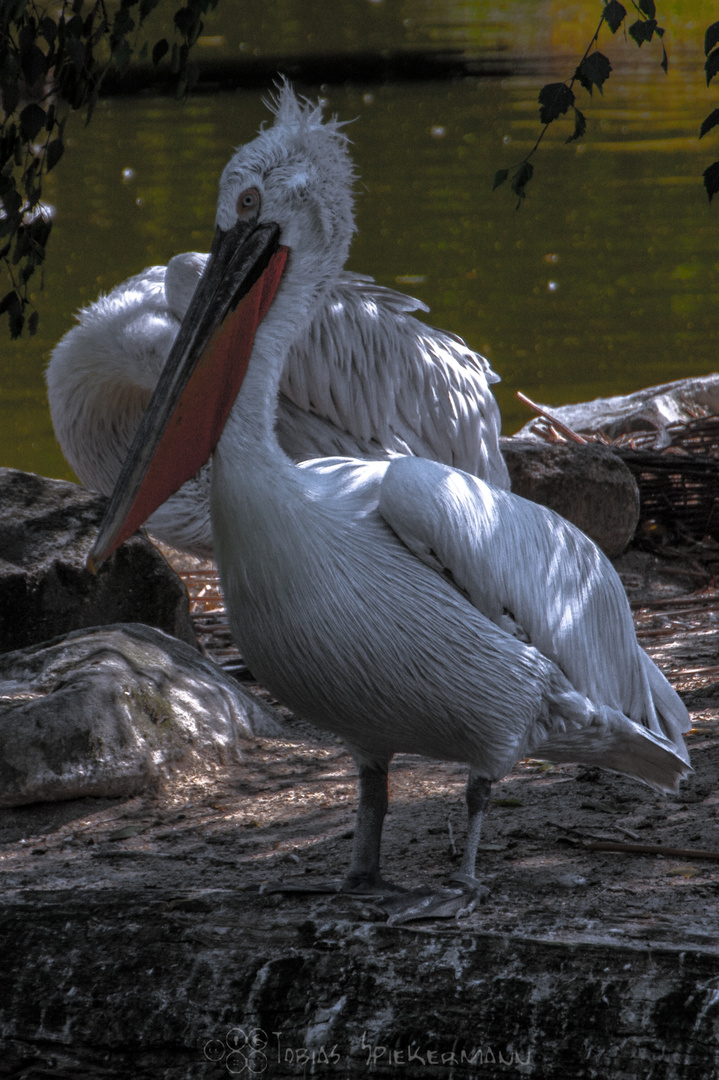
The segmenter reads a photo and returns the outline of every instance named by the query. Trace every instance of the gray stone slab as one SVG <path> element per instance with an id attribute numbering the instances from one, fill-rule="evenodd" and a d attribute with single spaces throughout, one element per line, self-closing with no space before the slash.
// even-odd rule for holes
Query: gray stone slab
<path id="1" fill-rule="evenodd" d="M 190 772 L 234 763 L 242 759 L 242 739 L 277 732 L 280 726 L 263 704 L 243 691 L 233 679 L 191 647 L 155 629 L 137 624 L 125 624 L 78 631 L 39 646 L 0 655 L 0 806 L 101 796 L 131 795 L 155 784 L 176 769 Z"/>

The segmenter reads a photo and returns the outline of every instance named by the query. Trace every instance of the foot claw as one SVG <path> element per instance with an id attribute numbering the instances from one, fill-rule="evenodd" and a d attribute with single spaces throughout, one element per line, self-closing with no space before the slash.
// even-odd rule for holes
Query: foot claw
<path id="1" fill-rule="evenodd" d="M 489 896 L 489 888 L 470 874 L 464 874 L 459 869 L 456 874 L 452 874 L 450 881 L 456 881 L 465 891 L 470 893 L 474 896 L 475 900 L 483 900 L 485 896 Z"/>

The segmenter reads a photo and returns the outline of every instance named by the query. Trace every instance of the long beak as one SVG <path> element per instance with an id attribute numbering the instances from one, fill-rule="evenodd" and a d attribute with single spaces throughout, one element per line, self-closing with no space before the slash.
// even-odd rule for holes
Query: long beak
<path id="1" fill-rule="evenodd" d="M 196 290 L 116 484 L 87 565 L 92 572 L 166 500 L 208 460 L 220 436 L 247 369 L 255 332 L 278 289 L 288 250 L 280 246 L 278 225 L 239 223 L 227 232 L 217 231 L 207 267 Z"/>

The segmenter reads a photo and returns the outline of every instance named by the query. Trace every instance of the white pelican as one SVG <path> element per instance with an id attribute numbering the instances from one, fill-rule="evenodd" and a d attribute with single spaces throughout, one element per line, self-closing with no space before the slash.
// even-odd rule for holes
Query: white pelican
<path id="1" fill-rule="evenodd" d="M 380 838 L 387 802 L 387 769 L 393 753 L 406 752 L 468 763 L 469 832 L 459 877 L 473 885 L 477 842 L 490 787 L 524 755 L 604 766 L 670 792 L 690 770 L 682 735 L 689 727 L 687 709 L 637 642 L 625 593 L 610 563 L 587 537 L 554 513 L 456 469 L 409 455 L 378 463 L 334 456 L 297 465 L 280 449 L 274 422 L 279 385 L 288 350 L 303 334 L 344 262 L 352 231 L 353 170 L 342 127 L 282 86 L 272 126 L 235 154 L 221 176 L 214 249 L 115 490 L 88 565 L 93 569 L 214 449 L 211 506 L 216 557 L 234 636 L 251 669 L 275 696 L 298 714 L 344 738 L 359 766 L 359 805 L 346 890 L 385 891 L 380 872 Z"/>
<path id="2" fill-rule="evenodd" d="M 295 461 L 334 454 L 378 458 L 407 454 L 430 457 L 464 469 L 502 487 L 509 487 L 508 473 L 498 445 L 501 424 L 498 407 L 489 387 L 498 380 L 485 359 L 452 334 L 425 325 L 410 313 L 416 309 L 429 310 L 421 302 L 340 268 L 314 317 L 289 350 L 281 380 L 277 423 L 280 443 Z M 109 496 L 208 258 L 202 253 L 186 253 L 133 277 L 78 313 L 78 324 L 66 334 L 53 351 L 46 377 L 52 421 L 64 456 L 85 486 Z M 209 463 L 153 515 L 147 526 L 153 535 L 171 545 L 204 558 L 213 555 L 209 507 Z"/>

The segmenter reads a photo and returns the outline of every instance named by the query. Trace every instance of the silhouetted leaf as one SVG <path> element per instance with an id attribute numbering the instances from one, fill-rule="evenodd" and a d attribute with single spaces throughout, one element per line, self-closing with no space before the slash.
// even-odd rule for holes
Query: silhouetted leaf
<path id="1" fill-rule="evenodd" d="M 28 331 L 30 336 L 32 336 L 36 333 L 38 325 L 39 319 L 39 314 L 37 310 L 33 311 L 28 320 Z"/>
<path id="2" fill-rule="evenodd" d="M 106 19 L 102 19 L 95 30 L 89 44 L 93 48 L 104 38 L 108 31 L 109 25 Z"/>
<path id="3" fill-rule="evenodd" d="M 52 230 L 52 220 L 41 210 L 35 217 L 29 226 L 29 231 L 32 241 L 37 247 L 37 254 L 40 262 L 44 256 L 44 251 L 50 234 Z"/>
<path id="4" fill-rule="evenodd" d="M 24 141 L 33 141 L 45 125 L 46 115 L 43 109 L 35 103 L 31 103 L 24 108 L 19 116 L 21 136 Z"/>
<path id="5" fill-rule="evenodd" d="M 17 83 L 6 83 L 2 89 L 2 102 L 3 110 L 6 116 L 14 112 L 18 104 L 20 95 Z"/>
<path id="6" fill-rule="evenodd" d="M 24 322 L 21 299 L 16 291 L 13 290 L 0 300 L 0 314 L 8 313 L 9 326 L 10 330 L 11 338 L 15 339 L 21 334 Z"/>
<path id="7" fill-rule="evenodd" d="M 3 191 L 2 196 L 3 209 L 8 218 L 14 217 L 19 211 L 22 204 L 22 199 L 13 182 L 12 186 Z"/>
<path id="8" fill-rule="evenodd" d="M 64 152 L 64 144 L 60 138 L 56 138 L 49 143 L 46 153 L 46 168 L 48 172 L 59 162 Z"/>
<path id="9" fill-rule="evenodd" d="M 575 99 L 573 91 L 562 82 L 545 85 L 540 91 L 538 98 L 540 105 L 540 123 L 547 125 L 565 113 L 573 104 Z"/>
<path id="10" fill-rule="evenodd" d="M 140 21 L 142 22 L 155 8 L 159 2 L 159 0 L 140 0 Z"/>
<path id="11" fill-rule="evenodd" d="M 517 209 L 526 196 L 525 188 L 527 183 L 531 180 L 533 173 L 533 166 L 530 162 L 526 161 L 520 165 L 511 182 L 511 188 L 518 197 Z"/>
<path id="12" fill-rule="evenodd" d="M 650 19 L 644 20 L 638 20 L 629 27 L 629 34 L 640 48 L 644 42 L 650 42 L 657 27 L 656 19 Z"/>
<path id="13" fill-rule="evenodd" d="M 161 39 L 153 46 L 152 53 L 152 63 L 156 67 L 159 63 L 169 51 L 169 45 L 166 39 Z"/>
<path id="14" fill-rule="evenodd" d="M 38 28 L 40 33 L 49 45 L 53 44 L 57 36 L 57 25 L 55 21 L 48 16 L 41 19 Z"/>
<path id="15" fill-rule="evenodd" d="M 33 86 L 36 82 L 44 76 L 46 72 L 46 59 L 44 54 L 40 48 L 34 44 L 21 51 L 21 64 L 24 77 L 29 86 Z"/>
<path id="16" fill-rule="evenodd" d="M 707 168 L 703 174 L 704 185 L 710 202 L 711 203 L 713 197 L 719 190 L 719 160 Z"/>
<path id="17" fill-rule="evenodd" d="M 508 177 L 509 173 L 509 169 L 501 169 L 496 172 L 494 178 L 492 190 L 494 190 L 506 181 Z"/>
<path id="18" fill-rule="evenodd" d="M 704 50 L 706 56 L 713 49 L 715 45 L 719 44 L 719 21 L 710 25 L 705 33 Z"/>
<path id="19" fill-rule="evenodd" d="M 188 7 L 178 9 L 174 16 L 174 23 L 180 33 L 189 38 L 199 20 L 197 13 Z"/>
<path id="20" fill-rule="evenodd" d="M 711 52 L 706 61 L 705 67 L 707 86 L 711 81 L 719 71 L 719 48 Z"/>
<path id="21" fill-rule="evenodd" d="M 19 277 L 22 284 L 26 285 L 34 273 L 36 268 L 36 262 L 30 255 L 26 260 L 24 264 L 20 269 Z"/>
<path id="22" fill-rule="evenodd" d="M 579 139 L 586 133 L 586 120 L 583 113 L 575 107 L 575 126 L 573 134 L 567 138 L 566 143 L 570 143 Z"/>
<path id="23" fill-rule="evenodd" d="M 719 123 L 719 109 L 714 109 L 704 120 L 701 125 L 699 137 L 700 139 L 714 127 Z"/>
<path id="24" fill-rule="evenodd" d="M 660 65 L 666 74 L 668 71 L 668 58 L 665 47 L 662 42 L 662 60 Z M 658 33 L 661 28 L 657 28 L 657 33 Z"/>
<path id="25" fill-rule="evenodd" d="M 77 14 L 65 24 L 65 30 L 68 38 L 72 37 L 78 40 L 82 38 L 84 29 L 84 20 Z"/>
<path id="26" fill-rule="evenodd" d="M 135 28 L 135 23 L 127 9 L 122 8 L 114 14 L 112 32 L 113 39 L 119 39 L 132 32 Z"/>
<path id="27" fill-rule="evenodd" d="M 609 0 L 604 9 L 604 18 L 613 34 L 615 33 L 626 17 L 627 13 L 623 5 L 616 0 Z"/>
<path id="28" fill-rule="evenodd" d="M 132 51 L 128 42 L 122 38 L 112 50 L 112 57 L 113 63 L 118 72 L 122 72 L 126 71 L 130 63 Z"/>
<path id="29" fill-rule="evenodd" d="M 15 248 L 13 253 L 12 260 L 13 265 L 17 265 L 29 252 L 31 248 L 30 239 L 26 229 L 22 226 L 17 233 Z"/>
<path id="30" fill-rule="evenodd" d="M 18 45 L 22 58 L 22 54 L 30 50 L 34 43 L 37 35 L 37 25 L 33 18 L 23 20 L 18 36 Z"/>
<path id="31" fill-rule="evenodd" d="M 81 41 L 73 37 L 69 37 L 66 42 L 66 53 L 69 60 L 79 72 L 84 68 L 86 59 L 85 48 Z"/>
<path id="32" fill-rule="evenodd" d="M 612 69 L 609 59 L 600 52 L 596 51 L 584 58 L 577 69 L 575 76 L 584 88 L 591 94 L 593 85 L 596 85 L 601 94 L 603 84 L 609 76 Z"/>
<path id="33" fill-rule="evenodd" d="M 639 0 L 638 5 L 640 10 L 647 16 L 649 20 L 655 19 L 656 13 L 656 8 L 654 0 Z"/>

